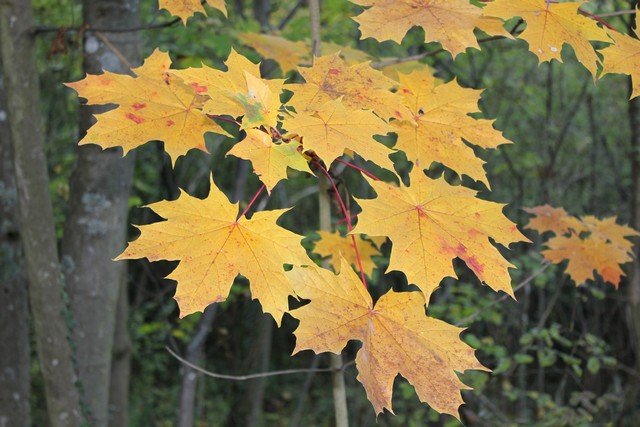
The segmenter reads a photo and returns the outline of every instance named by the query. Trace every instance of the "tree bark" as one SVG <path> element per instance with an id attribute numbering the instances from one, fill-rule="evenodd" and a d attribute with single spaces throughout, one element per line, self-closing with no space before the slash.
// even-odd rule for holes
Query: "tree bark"
<path id="1" fill-rule="evenodd" d="M 75 321 L 73 336 L 77 349 L 78 371 L 88 407 L 90 424 L 97 427 L 107 427 L 109 418 L 109 396 L 118 294 L 122 286 L 124 263 L 111 261 L 123 250 L 126 241 L 128 202 L 132 180 L 134 160 L 132 154 L 123 159 L 121 150 L 113 149 L 102 151 L 97 145 L 78 147 L 76 166 L 71 178 L 69 206 L 62 243 L 62 262 L 70 297 L 70 305 Z M 84 36 L 84 72 L 98 74 L 105 70 L 118 73 L 128 73 L 131 65 L 123 62 L 122 57 L 135 66 L 140 64 L 140 44 L 138 32 L 128 32 L 103 34 L 91 32 L 90 27 L 127 28 L 139 26 L 139 0 L 83 0 L 84 23 L 89 27 Z M 80 114 L 80 130 L 83 135 L 95 121 L 93 115 L 108 109 L 101 106 L 82 106 Z"/>
<path id="2" fill-rule="evenodd" d="M 66 308 L 63 297 L 64 288 L 57 253 L 57 246 L 46 162 L 34 41 L 30 31 L 33 24 L 31 3 L 20 0 L 3 0 L 0 4 L 0 52 L 4 68 L 7 108 L 13 153 L 13 162 L 18 200 L 20 233 L 25 255 L 27 275 L 30 285 L 29 298 L 36 337 L 36 342 L 44 383 L 49 427 L 80 426 L 82 418 L 71 347 L 68 340 L 69 327 Z"/>
<path id="3" fill-rule="evenodd" d="M 10 134 L 3 84 L 2 62 L 0 59 L 0 427 L 30 427 L 29 382 L 29 371 L 30 362 L 29 351 L 28 299 L 26 275 L 24 271 L 22 250 L 19 242 L 17 200 L 11 155 Z"/>

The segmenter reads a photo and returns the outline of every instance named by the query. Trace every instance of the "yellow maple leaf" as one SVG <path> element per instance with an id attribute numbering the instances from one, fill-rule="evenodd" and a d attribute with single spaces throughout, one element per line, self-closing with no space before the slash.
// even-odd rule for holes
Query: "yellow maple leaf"
<path id="1" fill-rule="evenodd" d="M 483 168 L 484 163 L 463 140 L 485 149 L 494 148 L 502 144 L 511 143 L 492 127 L 493 121 L 473 118 L 469 114 L 479 112 L 478 105 L 481 91 L 459 87 L 456 81 L 440 84 L 433 76 L 428 68 L 424 67 L 409 74 L 399 76 L 401 85 L 398 91 L 414 116 L 415 123 L 404 121 L 393 122 L 398 138 L 395 148 L 405 152 L 409 161 L 413 162 L 422 169 L 429 168 L 432 162 L 438 162 L 458 172 L 489 185 L 485 172 Z"/>
<path id="2" fill-rule="evenodd" d="M 328 165 L 335 159 L 343 155 L 347 149 L 357 153 L 365 159 L 369 160 L 386 169 L 394 171 L 393 163 L 388 156 L 395 152 L 373 139 L 373 135 L 384 135 L 392 131 L 392 127 L 370 111 L 364 110 L 350 111 L 345 108 L 340 99 L 334 101 L 330 101 L 318 108 L 318 111 L 312 114 L 299 114 L 291 118 L 284 118 L 283 127 L 291 134 L 296 134 L 302 136 L 304 149 L 313 151 Z"/>
<path id="3" fill-rule="evenodd" d="M 414 168 L 410 175 L 410 186 L 396 187 L 385 183 L 368 180 L 378 196 L 374 199 L 356 199 L 363 209 L 353 233 L 363 233 L 374 236 L 388 236 L 393 243 L 388 270 L 405 272 L 409 282 L 418 286 L 428 301 L 431 294 L 445 276 L 457 278 L 451 261 L 457 257 L 463 260 L 478 278 L 496 291 L 501 290 L 513 296 L 508 269 L 513 267 L 490 242 L 490 238 L 505 246 L 518 241 L 528 241 L 502 213 L 504 205 L 475 198 L 476 192 L 460 186 L 455 187 L 448 184 L 443 179 L 433 180 L 425 176 L 421 169 Z"/>
<path id="4" fill-rule="evenodd" d="M 238 218 L 238 204 L 229 202 L 226 196 L 217 188 L 212 179 L 210 194 L 204 199 L 199 199 L 182 192 L 178 200 L 158 202 L 148 206 L 166 221 L 140 226 L 141 236 L 131 243 L 117 259 L 147 258 L 151 261 L 162 260 L 180 260 L 179 265 L 167 278 L 177 281 L 175 298 L 178 303 L 182 317 L 205 308 L 212 303 L 224 301 L 237 275 L 241 274 L 249 280 L 252 297 L 259 300 L 264 311 L 270 313 L 279 325 L 284 313 L 288 311 L 288 296 L 294 294 L 284 274 L 284 264 L 307 265 L 312 263 L 300 243 L 302 237 L 276 225 L 276 221 L 288 209 L 258 212 L 249 219 L 244 217 Z"/>
<path id="5" fill-rule="evenodd" d="M 256 129 L 247 129 L 246 134 L 246 138 L 235 145 L 226 155 L 231 155 L 251 161 L 254 171 L 265 185 L 268 192 L 270 192 L 280 180 L 287 178 L 287 167 L 312 174 L 306 159 L 298 149 L 301 145 L 294 140 L 287 142 L 283 142 L 275 143 L 269 134 Z"/>
<path id="6" fill-rule="evenodd" d="M 285 89 L 290 90 L 295 94 L 287 104 L 294 107 L 298 113 L 309 112 L 314 112 L 329 101 L 341 98 L 345 107 L 350 110 L 367 109 L 373 110 L 384 119 L 390 118 L 412 120 L 412 116 L 407 108 L 402 105 L 402 97 L 389 91 L 398 84 L 380 72 L 370 67 L 369 63 L 361 63 L 348 66 L 338 53 L 315 58 L 313 67 L 307 68 L 298 68 L 307 83 L 301 84 L 297 83 L 285 85 Z"/>
<path id="7" fill-rule="evenodd" d="M 187 19 L 198 12 L 202 13 L 206 15 L 206 12 L 202 4 L 201 0 L 158 0 L 159 9 L 167 9 L 172 15 L 180 17 L 186 26 Z M 227 12 L 225 2 L 224 0 L 207 0 L 207 4 L 222 12 L 226 18 Z"/>
<path id="8" fill-rule="evenodd" d="M 358 263 L 351 236 L 342 236 L 339 231 L 332 232 L 324 231 L 317 231 L 321 239 L 316 242 L 313 252 L 323 257 L 330 257 L 330 263 L 336 273 L 340 273 L 340 259 L 344 258 L 349 264 L 357 267 Z M 372 243 L 359 236 L 355 239 L 358 245 L 358 254 L 359 254 L 363 271 L 367 276 L 371 277 L 376 266 L 371 257 L 381 255 L 379 250 L 374 247 Z"/>
<path id="9" fill-rule="evenodd" d="M 607 74 L 615 73 L 626 74 L 632 76 L 632 90 L 631 99 L 640 95 L 640 41 L 636 38 L 613 31 L 608 31 L 609 36 L 613 39 L 614 43 L 599 52 L 603 55 L 603 68 L 601 77 Z M 640 22 L 640 13 L 638 7 L 636 10 L 636 30 Z"/>
<path id="10" fill-rule="evenodd" d="M 152 140 L 164 140 L 164 148 L 174 162 L 178 158 L 194 147 L 206 152 L 203 134 L 211 132 L 227 135 L 225 131 L 200 110 L 203 99 L 192 86 L 186 85 L 179 79 L 170 74 L 171 59 L 167 53 L 156 50 L 145 61 L 143 65 L 132 70 L 136 77 L 108 72 L 98 75 L 88 75 L 84 80 L 66 85 L 77 91 L 80 96 L 86 98 L 89 104 L 119 104 L 118 108 L 96 116 L 97 122 L 89 130 L 79 144 L 94 143 L 104 148 L 121 146 L 125 154 L 130 150 Z"/>
<path id="11" fill-rule="evenodd" d="M 557 236 L 549 240 L 545 245 L 549 248 L 541 252 L 546 259 L 557 264 L 565 260 L 569 260 L 566 271 L 578 286 L 588 280 L 595 280 L 594 270 L 598 272 L 605 282 L 610 282 L 617 288 L 624 273 L 619 264 L 630 262 L 632 258 L 627 251 L 618 249 L 612 244 L 600 239 L 593 239 L 589 238 L 581 239 L 576 233 L 570 236 Z"/>
<path id="12" fill-rule="evenodd" d="M 459 417 L 458 408 L 463 402 L 460 389 L 470 389 L 458 379 L 456 373 L 471 369 L 486 370 L 475 358 L 473 349 L 459 339 L 462 329 L 425 315 L 425 300 L 419 292 L 398 293 L 391 290 L 380 298 L 374 306 L 371 297 L 345 259 L 342 259 L 341 273 L 337 276 L 327 270 L 316 267 L 296 268 L 286 273 L 298 295 L 312 301 L 307 305 L 292 311 L 291 315 L 301 321 L 295 333 L 296 337 L 295 353 L 309 348 L 317 353 L 326 352 L 340 353 L 349 340 L 359 340 L 363 344 L 356 357 L 356 366 L 359 373 L 357 378 L 363 385 L 376 413 L 381 413 L 385 408 L 392 412 L 392 391 L 394 380 L 399 373 L 413 385 L 420 400 L 427 403 L 437 411 Z"/>
<path id="13" fill-rule="evenodd" d="M 480 49 L 473 30 L 477 27 L 492 35 L 511 36 L 501 25 L 492 20 L 482 16 L 482 9 L 472 4 L 467 0 L 350 0 L 358 5 L 371 7 L 353 19 L 358 23 L 363 38 L 372 37 L 379 41 L 391 40 L 400 43 L 407 32 L 414 26 L 421 26 L 425 31 L 425 42 L 439 42 L 445 50 L 451 52 L 454 57 L 463 52 L 470 47 Z"/>
<path id="14" fill-rule="evenodd" d="M 596 21 L 579 14 L 578 9 L 585 1 L 560 3 L 543 0 L 495 0 L 487 4 L 483 11 L 484 16 L 496 17 L 507 20 L 513 17 L 520 17 L 527 23 L 527 27 L 518 37 L 528 42 L 530 51 L 536 55 L 542 63 L 554 59 L 562 62 L 561 52 L 565 44 L 571 45 L 577 58 L 591 73 L 595 77 L 597 70 L 598 57 L 590 41 L 611 42 L 605 30 L 597 25 Z"/>
<path id="15" fill-rule="evenodd" d="M 546 205 L 522 209 L 526 212 L 536 216 L 527 223 L 527 228 L 536 230 L 540 233 L 544 233 L 550 231 L 558 235 L 566 234 L 573 230 L 574 232 L 579 233 L 587 230 L 584 224 L 577 218 L 568 214 L 563 208 L 554 208 L 547 204 Z"/>
<path id="16" fill-rule="evenodd" d="M 305 42 L 289 40 L 283 37 L 268 34 L 248 33 L 242 33 L 238 35 L 242 42 L 253 48 L 265 58 L 274 60 L 279 64 L 283 74 L 296 69 L 298 65 L 310 60 L 311 54 L 309 46 Z"/>
<path id="17" fill-rule="evenodd" d="M 244 115 L 247 120 L 242 123 L 249 128 L 254 125 L 267 124 L 274 127 L 278 109 L 280 105 L 279 98 L 284 80 L 280 79 L 261 80 L 259 65 L 252 62 L 232 49 L 226 63 L 227 71 L 220 70 L 204 65 L 200 68 L 190 68 L 183 70 L 176 70 L 171 73 L 182 79 L 187 83 L 195 88 L 196 92 L 206 97 L 202 110 L 207 114 L 218 115 L 226 115 L 236 118 Z"/>

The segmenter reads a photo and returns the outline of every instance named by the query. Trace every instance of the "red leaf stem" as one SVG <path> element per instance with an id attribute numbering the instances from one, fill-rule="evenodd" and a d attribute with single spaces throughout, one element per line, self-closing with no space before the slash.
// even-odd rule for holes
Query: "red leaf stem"
<path id="1" fill-rule="evenodd" d="M 335 160 L 357 170 L 376 181 L 380 181 L 380 179 L 378 178 L 373 174 L 355 165 L 341 159 L 337 159 Z"/>
<path id="2" fill-rule="evenodd" d="M 345 218 L 349 232 L 353 229 L 349 213 L 343 201 L 339 191 L 334 181 L 331 176 L 328 172 L 318 161 L 314 161 L 314 163 L 325 175 L 328 179 L 332 186 L 337 197 Z M 355 235 L 351 234 L 352 241 L 356 256 L 358 267 L 363 285 L 368 288 L 359 252 Z"/>
<path id="3" fill-rule="evenodd" d="M 244 210 L 239 216 L 238 218 L 245 216 L 248 211 L 255 202 L 261 193 L 261 192 L 267 187 L 263 184 L 257 192 Z"/>

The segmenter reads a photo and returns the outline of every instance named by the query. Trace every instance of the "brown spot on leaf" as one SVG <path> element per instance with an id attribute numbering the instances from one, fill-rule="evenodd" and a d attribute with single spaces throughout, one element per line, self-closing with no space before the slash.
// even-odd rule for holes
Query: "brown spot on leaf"
<path id="1" fill-rule="evenodd" d="M 328 74 L 333 75 L 337 75 L 341 74 L 341 71 L 337 69 L 329 69 Z"/>
<path id="2" fill-rule="evenodd" d="M 134 103 L 132 106 L 133 109 L 137 111 L 138 110 L 142 109 L 146 107 L 146 104 L 144 103 Z"/>
<path id="3" fill-rule="evenodd" d="M 170 127 L 176 124 L 175 123 L 174 121 L 169 119 L 169 120 L 166 121 L 166 126 L 168 127 Z"/>
<path id="4" fill-rule="evenodd" d="M 129 120 L 131 120 L 137 124 L 140 124 L 144 122 L 145 120 L 145 119 L 132 113 L 127 113 L 126 116 Z"/>

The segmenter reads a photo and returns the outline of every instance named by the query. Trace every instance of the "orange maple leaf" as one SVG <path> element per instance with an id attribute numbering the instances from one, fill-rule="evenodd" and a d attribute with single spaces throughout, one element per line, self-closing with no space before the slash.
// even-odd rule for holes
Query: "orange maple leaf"
<path id="1" fill-rule="evenodd" d="M 270 192 L 280 180 L 287 178 L 287 167 L 305 172 L 312 173 L 308 166 L 307 160 L 297 148 L 302 146 L 297 141 L 293 140 L 286 142 L 281 141 L 277 143 L 272 140 L 271 136 L 264 132 L 256 129 L 246 129 L 246 138 L 235 145 L 226 155 L 231 155 L 251 161 L 254 171 L 265 185 L 268 192 Z"/>
<path id="2" fill-rule="evenodd" d="M 640 233 L 632 228 L 625 225 L 620 225 L 616 223 L 616 217 L 609 217 L 602 220 L 599 219 L 594 216 L 586 216 L 582 218 L 582 222 L 591 234 L 589 238 L 607 242 L 611 244 L 622 251 L 630 252 L 634 244 L 626 238 L 630 236 L 640 236 Z"/>
<path id="3" fill-rule="evenodd" d="M 89 75 L 81 81 L 67 84 L 91 104 L 119 104 L 118 108 L 96 116 L 98 122 L 92 126 L 79 144 L 94 143 L 104 148 L 121 146 L 125 154 L 130 150 L 153 140 L 164 140 L 164 147 L 174 163 L 178 158 L 194 147 L 206 152 L 203 134 L 211 132 L 227 135 L 225 131 L 200 110 L 204 99 L 190 86 L 169 74 L 171 62 L 168 53 L 155 50 L 142 66 L 132 70 L 137 77 L 106 72 L 99 75 Z"/>
<path id="4" fill-rule="evenodd" d="M 555 263 L 559 263 L 565 260 L 569 260 L 566 271 L 578 286 L 588 280 L 595 280 L 594 270 L 607 282 L 613 283 L 617 288 L 621 278 L 624 273 L 619 264 L 632 261 L 632 251 L 633 243 L 626 237 L 633 236 L 640 236 L 639 232 L 627 226 L 617 224 L 615 216 L 600 220 L 593 216 L 586 216 L 580 219 L 570 215 L 562 208 L 554 208 L 548 205 L 544 205 L 524 210 L 537 216 L 526 226 L 541 232 L 552 231 L 557 235 L 546 242 L 547 249 L 542 252 L 546 259 Z"/>
<path id="5" fill-rule="evenodd" d="M 357 378 L 363 385 L 376 413 L 380 413 L 386 408 L 392 412 L 392 390 L 394 380 L 399 373 L 413 385 L 420 400 L 427 403 L 437 411 L 458 417 L 458 408 L 463 402 L 460 389 L 470 389 L 460 381 L 455 372 L 463 372 L 469 369 L 486 370 L 474 357 L 474 350 L 459 339 L 462 329 L 425 315 L 425 300 L 419 292 L 398 293 L 391 290 L 380 298 L 374 306 L 371 297 L 345 259 L 341 259 L 341 272 L 338 276 L 327 270 L 316 267 L 296 268 L 286 273 L 298 295 L 312 301 L 307 305 L 292 311 L 291 315 L 301 321 L 295 333 L 296 337 L 295 353 L 309 348 L 317 353 L 326 352 L 340 353 L 349 340 L 359 340 L 363 344 L 356 357 L 356 365 L 359 373 Z"/>
<path id="6" fill-rule="evenodd" d="M 427 301 L 433 291 L 444 277 L 456 277 L 451 260 L 457 257 L 463 260 L 479 279 L 497 291 L 501 290 L 513 296 L 508 268 L 514 268 L 490 242 L 490 238 L 503 245 L 507 246 L 517 241 L 528 241 L 502 213 L 504 205 L 475 198 L 476 192 L 460 186 L 455 187 L 448 184 L 443 179 L 433 180 L 425 176 L 421 169 L 414 168 L 410 175 L 411 186 L 396 187 L 385 183 L 368 180 L 379 197 L 372 199 L 356 199 L 363 209 L 353 233 L 363 233 L 374 236 L 388 236 L 393 244 L 388 271 L 394 270 L 404 272 L 410 283 L 415 284 L 423 291 Z"/>
<path id="7" fill-rule="evenodd" d="M 389 118 L 412 120 L 411 112 L 402 104 L 402 97 L 389 91 L 398 84 L 387 77 L 382 72 L 372 69 L 368 62 L 348 66 L 343 59 L 337 53 L 315 58 L 313 68 L 298 68 L 306 83 L 287 84 L 284 88 L 292 91 L 294 95 L 288 103 L 296 109 L 297 113 L 310 112 L 315 112 L 329 101 L 336 100 L 342 97 L 342 101 L 345 107 L 350 110 L 368 109 L 374 111 L 385 120 Z"/>
<path id="8" fill-rule="evenodd" d="M 473 31 L 477 27 L 492 35 L 500 35 L 511 38 L 510 34 L 496 21 L 482 16 L 482 9 L 472 4 L 467 0 L 349 0 L 359 5 L 371 7 L 353 19 L 358 23 L 363 38 L 372 37 L 379 41 L 391 40 L 400 43 L 407 32 L 414 26 L 421 26 L 425 31 L 425 42 L 438 42 L 455 57 L 470 47 L 480 49 Z"/>
<path id="9" fill-rule="evenodd" d="M 579 14 L 578 9 L 585 1 L 560 3 L 543 0 L 495 0 L 487 4 L 483 11 L 484 16 L 496 17 L 507 20 L 518 16 L 527 22 L 527 27 L 518 37 L 527 41 L 529 45 L 529 50 L 537 56 L 541 62 L 550 61 L 554 58 L 562 63 L 561 50 L 565 44 L 571 45 L 577 58 L 591 73 L 595 77 L 599 59 L 590 41 L 612 42 L 605 30 L 597 25 L 596 21 Z"/>
<path id="10" fill-rule="evenodd" d="M 563 208 L 555 208 L 547 204 L 546 205 L 522 209 L 526 212 L 536 216 L 529 221 L 527 228 L 536 230 L 540 233 L 544 233 L 550 231 L 554 233 L 558 236 L 572 231 L 579 233 L 586 230 L 585 225 L 577 218 L 568 214 Z"/>
<path id="11" fill-rule="evenodd" d="M 408 106 L 414 116 L 415 123 L 404 121 L 393 121 L 398 138 L 395 148 L 406 153 L 408 159 L 422 169 L 428 169 L 433 161 L 438 162 L 458 172 L 489 185 L 483 166 L 484 162 L 476 156 L 473 149 L 462 141 L 466 141 L 486 149 L 509 143 L 492 125 L 493 121 L 473 118 L 469 114 L 479 112 L 478 105 L 481 91 L 463 88 L 454 81 L 440 85 L 426 66 L 409 74 L 400 74 L 399 79 L 401 84 L 398 93 L 403 96 L 404 104 Z"/>
<path id="12" fill-rule="evenodd" d="M 626 251 L 618 249 L 613 245 L 602 240 L 588 238 L 582 239 L 577 235 L 573 234 L 569 236 L 557 236 L 549 240 L 545 245 L 549 248 L 541 252 L 546 259 L 555 263 L 559 263 L 565 260 L 569 260 L 566 271 L 578 286 L 588 280 L 595 280 L 594 271 L 598 272 L 605 281 L 613 284 L 617 288 L 624 273 L 619 265 L 632 261 L 632 257 Z"/>
<path id="13" fill-rule="evenodd" d="M 328 165 L 335 159 L 343 155 L 347 149 L 357 153 L 365 159 L 369 160 L 386 169 L 394 172 L 394 165 L 388 156 L 395 152 L 373 139 L 373 135 L 384 135 L 393 130 L 391 126 L 370 111 L 364 110 L 348 111 L 342 103 L 342 98 L 319 106 L 315 113 L 306 113 L 298 114 L 291 118 L 284 118 L 283 127 L 291 135 L 295 134 L 303 137 L 303 145 L 305 150 L 312 150 Z"/>
<path id="14" fill-rule="evenodd" d="M 358 261 L 351 236 L 342 236 L 339 231 L 332 232 L 324 231 L 317 231 L 321 239 L 316 242 L 313 252 L 323 257 L 330 257 L 330 263 L 336 273 L 340 272 L 340 261 L 342 257 L 351 265 L 358 266 Z M 365 240 L 360 236 L 356 240 L 358 247 L 358 252 L 363 270 L 366 275 L 371 277 L 376 266 L 371 257 L 381 255 L 380 251 L 369 241 Z"/>
<path id="15" fill-rule="evenodd" d="M 197 12 L 202 13 L 206 15 L 206 12 L 202 5 L 201 0 L 159 0 L 158 3 L 159 9 L 167 9 L 172 15 L 180 17 L 182 20 L 184 25 L 186 25 L 187 19 L 192 16 Z M 207 4 L 222 12 L 226 18 L 227 12 L 225 2 L 224 0 L 206 0 Z"/>
<path id="16" fill-rule="evenodd" d="M 249 280 L 253 299 L 259 300 L 264 311 L 271 313 L 279 326 L 283 314 L 288 311 L 288 296 L 294 294 L 284 274 L 284 264 L 303 265 L 312 264 L 300 242 L 303 237 L 276 225 L 276 221 L 288 209 L 258 212 L 249 219 L 244 217 L 238 218 L 238 204 L 229 202 L 227 198 L 211 180 L 211 192 L 206 199 L 195 198 L 183 192 L 177 200 L 158 202 L 148 206 L 167 221 L 140 226 L 141 236 L 131 243 L 117 259 L 146 258 L 151 261 L 162 260 L 180 260 L 179 266 L 167 277 L 178 282 L 175 298 L 178 303 L 182 317 L 205 308 L 212 303 L 224 301 L 237 275 L 241 274 Z"/>

